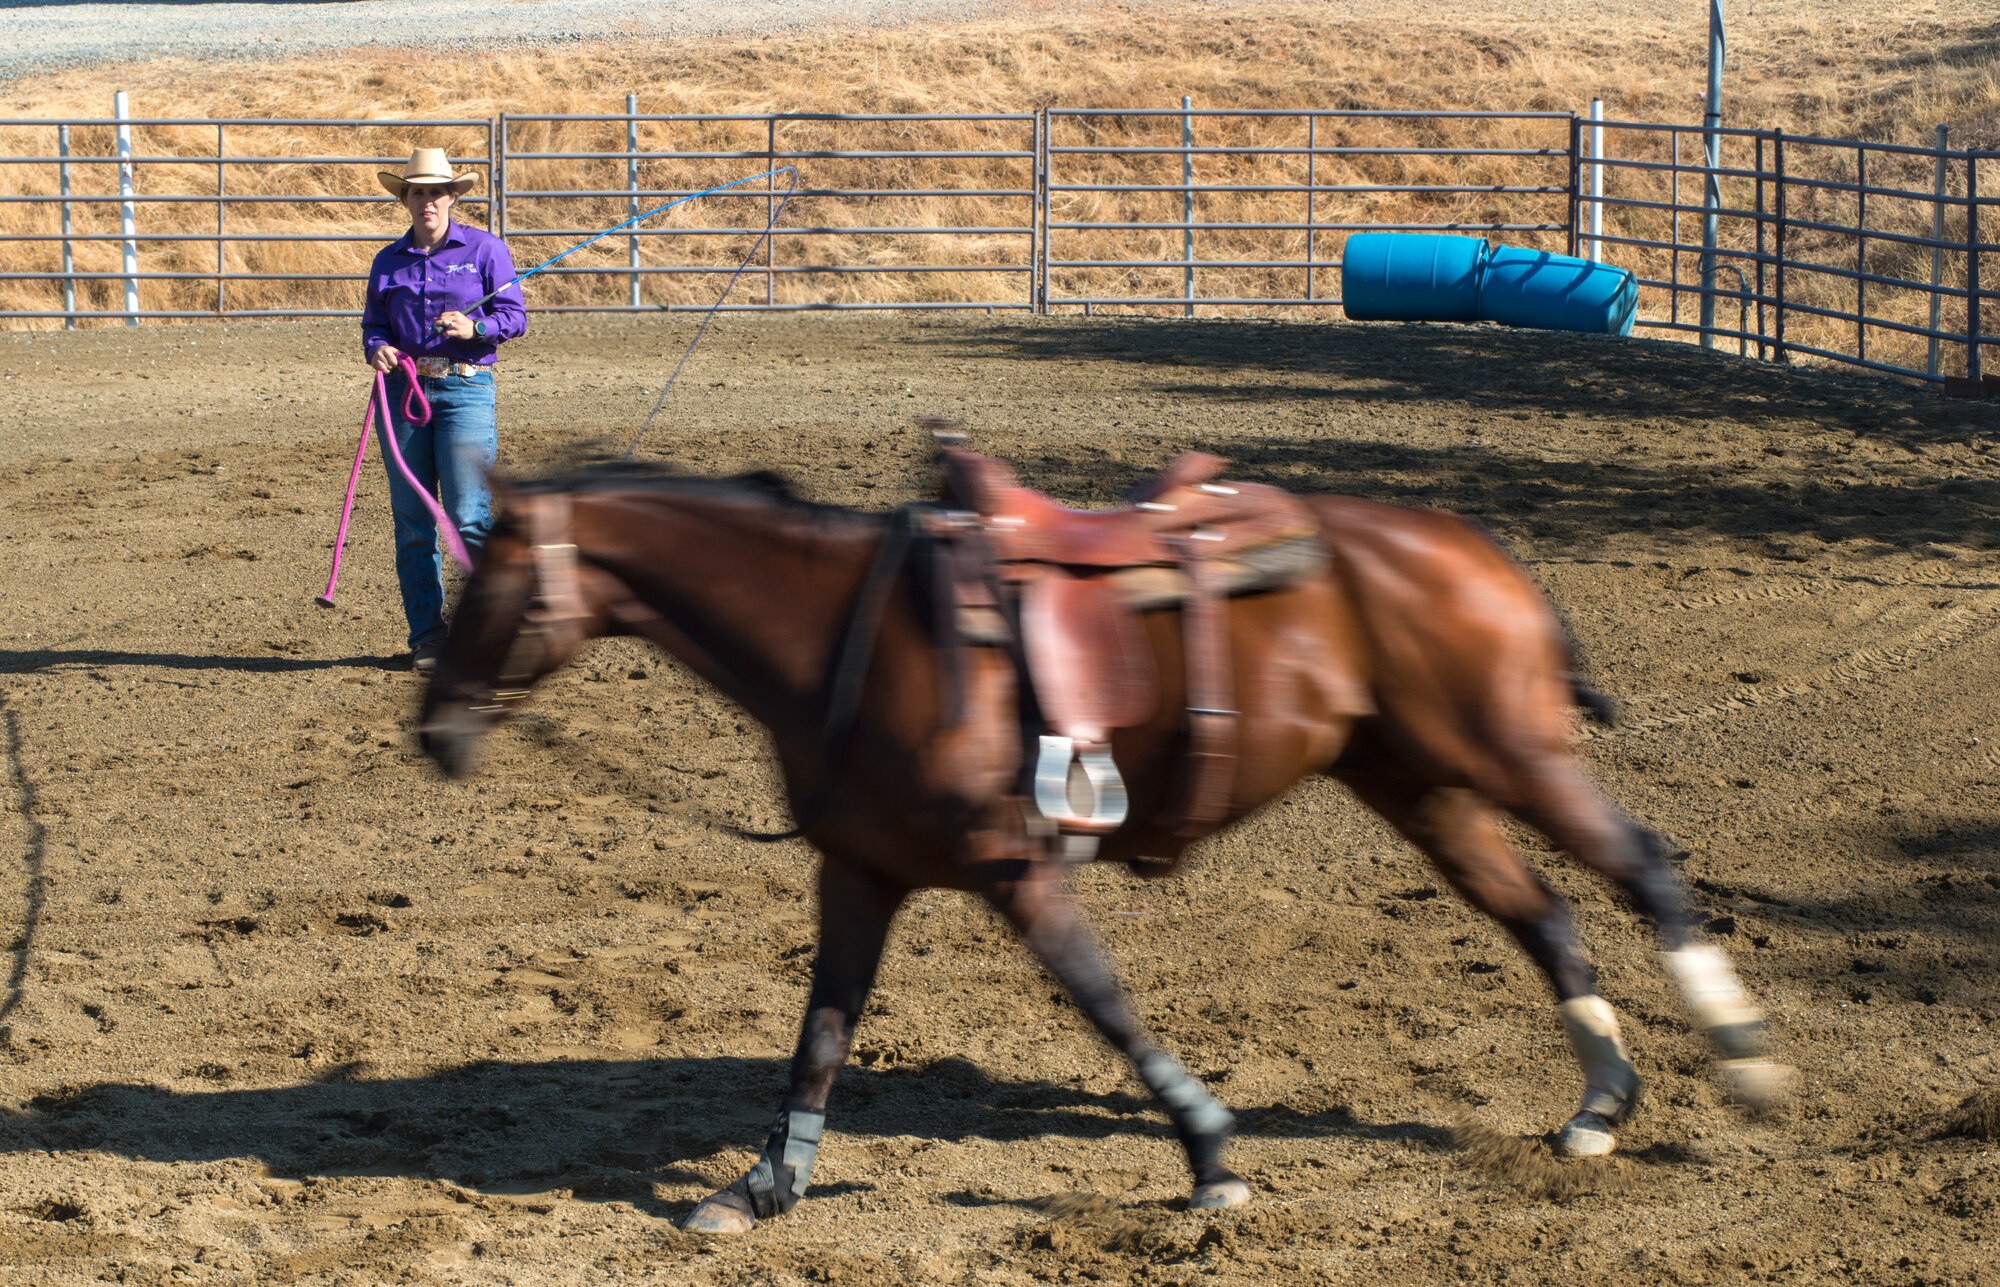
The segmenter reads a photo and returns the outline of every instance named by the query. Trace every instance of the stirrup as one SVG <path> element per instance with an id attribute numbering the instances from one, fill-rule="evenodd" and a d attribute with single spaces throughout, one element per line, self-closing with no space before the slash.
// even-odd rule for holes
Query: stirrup
<path id="1" fill-rule="evenodd" d="M 1096 836 L 1111 833 L 1125 821 L 1129 805 L 1125 786 L 1106 745 L 1086 743 L 1080 749 L 1070 737 L 1043 735 L 1039 740 L 1040 749 L 1034 776 L 1034 800 L 1041 814 L 1060 831 Z M 1079 768 L 1090 793 L 1085 813 L 1074 812 L 1069 798 L 1072 773 Z"/>

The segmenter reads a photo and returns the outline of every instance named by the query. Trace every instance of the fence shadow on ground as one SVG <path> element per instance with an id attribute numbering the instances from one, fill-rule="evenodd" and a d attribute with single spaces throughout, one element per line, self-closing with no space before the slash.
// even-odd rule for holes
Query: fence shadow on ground
<path id="1" fill-rule="evenodd" d="M 1397 404 L 1446 404 L 1496 412 L 1522 411 L 1611 417 L 1657 417 L 1684 423 L 1749 422 L 1805 417 L 1902 444 L 1963 440 L 1993 427 L 1991 406 L 1943 398 L 1927 389 L 1853 373 L 1790 367 L 1668 341 L 1565 334 L 1488 325 L 1407 323 L 1291 323 L 1254 320 L 1181 321 L 1150 318 L 1060 326 L 969 326 L 915 342 L 1033 360 L 1103 361 L 1185 372 L 1159 385 L 1156 391 L 1189 398 L 1220 397 L 1277 402 L 1292 400 L 1361 412 Z M 1204 371 L 1309 376 L 1312 383 L 1216 386 L 1192 378 Z"/>
<path id="2" fill-rule="evenodd" d="M 1716 461 L 1695 441 L 1679 459 L 1586 454 L 1594 441 L 1573 430 L 1643 419 L 1738 432 L 1776 423 L 1850 429 L 1858 437 L 1915 451 L 1993 431 L 1992 409 L 1882 382 L 1715 357 L 1683 346 L 1583 340 L 1487 327 L 1398 326 L 1333 327 L 1244 322 L 1184 324 L 1153 322 L 1085 328 L 982 328 L 974 340 L 934 339 L 1018 356 L 1142 365 L 1164 376 L 1145 392 L 1167 395 L 1191 411 L 1181 437 L 1200 443 L 1200 407 L 1208 400 L 1321 403 L 1333 424 L 1316 436 L 1275 435 L 1212 444 L 1230 458 L 1233 478 L 1445 508 L 1538 539 L 1582 548 L 1614 532 L 1644 532 L 1660 537 L 1718 535 L 1751 545 L 1801 538 L 1903 549 L 1936 544 L 1988 544 L 2000 525 L 2000 477 L 1954 477 L 1912 455 L 1905 463 L 1856 462 L 1837 480 L 1800 458 L 1745 466 Z M 1109 500 L 1164 460 L 1126 463 L 1091 451 L 1025 462 L 1032 482 L 1063 495 Z M 1490 434 L 1446 444 L 1424 428 L 1403 442 L 1385 434 L 1380 412 L 1442 405 L 1493 413 Z M 1202 372 L 1274 372 L 1278 383 L 1204 383 Z M 1803 558 L 1796 548 L 1764 549 L 1780 558 Z M 1538 450 L 1545 439 L 1560 436 L 1556 452 Z"/>
<path id="3" fill-rule="evenodd" d="M 437 1178 L 490 1192 L 537 1192 L 563 1188 L 589 1199 L 627 1201 L 660 1216 L 671 1214 L 652 1192 L 654 1182 L 716 1185 L 728 1181 L 762 1143 L 788 1067 L 781 1059 L 720 1056 L 617 1061 L 479 1062 L 411 1078 L 369 1080 L 342 1066 L 310 1083 L 266 1088 L 187 1091 L 111 1082 L 36 1100 L 0 1121 L 0 1154 L 83 1148 L 158 1162 L 203 1162 L 248 1156 L 288 1178 L 349 1174 Z M 1094 1138 L 1133 1134 L 1168 1140 L 1172 1131 L 1149 1102 L 1127 1093 L 1099 1094 L 1042 1081 L 1004 1082 L 955 1056 L 923 1067 L 846 1070 L 829 1127 L 831 1135 L 1022 1141 L 1057 1135 Z M 1363 1122 L 1344 1107 L 1310 1114 L 1275 1105 L 1245 1112 L 1256 1134 L 1308 1138 L 1337 1137 L 1436 1149 L 1448 1136 L 1425 1122 Z"/>
<path id="4" fill-rule="evenodd" d="M 1553 460 L 1473 443 L 1439 449 L 1393 443 L 1266 439 L 1254 444 L 1230 444 L 1234 476 L 1300 487 L 1302 471 L 1312 475 L 1314 489 L 1370 496 L 1378 500 L 1439 507 L 1561 547 L 1580 549 L 1617 533 L 1646 533 L 1666 546 L 1701 535 L 1722 536 L 1784 559 L 1804 559 L 1797 549 L 1772 540 L 1803 537 L 1821 543 L 1852 542 L 1894 549 L 1990 541 L 2000 512 L 2000 479 L 1954 481 L 1950 495 L 1935 487 L 1889 479 L 1838 488 L 1816 480 L 1732 479 L 1701 459 L 1668 466 L 1601 461 Z M 1427 481 L 1404 483 L 1411 474 Z M 1972 578 L 1990 586 L 1991 576 Z"/>

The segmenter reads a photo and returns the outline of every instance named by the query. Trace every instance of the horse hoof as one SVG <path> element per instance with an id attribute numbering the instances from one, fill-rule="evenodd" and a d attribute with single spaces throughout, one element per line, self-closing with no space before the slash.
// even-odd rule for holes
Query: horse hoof
<path id="1" fill-rule="evenodd" d="M 1792 1066 L 1763 1059 L 1723 1060 L 1717 1067 L 1717 1075 L 1729 1104 L 1756 1111 L 1770 1110 L 1788 1099 L 1798 1083 L 1798 1073 Z"/>
<path id="2" fill-rule="evenodd" d="M 1202 1184 L 1195 1187 L 1190 1197 L 1188 1205 L 1190 1210 L 1217 1210 L 1245 1206 L 1250 1200 L 1251 1195 L 1248 1185 L 1241 1178 L 1232 1177 L 1224 1180 Z"/>
<path id="3" fill-rule="evenodd" d="M 1601 1114 L 1586 1110 L 1576 1114 L 1560 1129 L 1553 1150 L 1561 1157 L 1575 1159 L 1606 1156 L 1615 1151 L 1616 1139 L 1609 1120 Z"/>
<path id="4" fill-rule="evenodd" d="M 711 1234 L 739 1234 L 751 1231 L 756 1223 L 754 1216 L 728 1203 L 711 1198 L 703 1201 L 686 1217 L 681 1226 L 684 1231 Z"/>

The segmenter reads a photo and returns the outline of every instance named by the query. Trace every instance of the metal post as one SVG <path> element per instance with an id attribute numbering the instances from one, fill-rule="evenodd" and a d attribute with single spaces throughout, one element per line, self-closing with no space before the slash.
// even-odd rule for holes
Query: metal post
<path id="1" fill-rule="evenodd" d="M 1316 115 L 1308 113 L 1307 167 L 1306 294 L 1308 301 L 1315 299 L 1315 247 L 1316 237 L 1314 229 L 1316 218 L 1315 192 L 1316 180 Z"/>
<path id="2" fill-rule="evenodd" d="M 69 125 L 58 125 L 59 177 L 61 243 L 61 258 L 63 274 L 62 287 L 65 329 L 75 329 L 75 286 L 72 247 L 69 239 L 71 231 L 71 210 L 69 200 L 69 176 L 67 159 L 69 155 Z"/>
<path id="3" fill-rule="evenodd" d="M 1707 170 L 1704 198 L 1703 251 L 1700 265 L 1701 283 L 1701 345 L 1705 348 L 1714 348 L 1714 301 L 1718 211 L 1720 206 L 1719 178 L 1716 172 L 1720 165 L 1721 86 L 1725 55 L 1722 0 L 1710 0 L 1708 85 L 1704 125 L 1705 163 Z"/>
<path id="4" fill-rule="evenodd" d="M 775 254 L 777 242 L 777 231 L 775 227 L 775 175 L 767 175 L 767 226 L 772 231 L 765 239 L 766 262 L 765 266 L 767 307 L 775 305 Z M 777 119 L 775 115 L 767 119 L 767 170 L 775 169 L 775 138 Z"/>
<path id="5" fill-rule="evenodd" d="M 1981 364 L 1982 329 L 1979 257 L 1977 166 L 1980 153 L 1969 149 L 1967 153 L 1967 376 L 1967 380 L 1978 381 L 1982 379 Z"/>
<path id="6" fill-rule="evenodd" d="M 1044 189 L 1042 166 L 1043 132 L 1045 108 L 1036 108 L 1031 127 L 1031 181 L 1029 239 L 1028 304 L 1031 314 L 1040 314 L 1046 311 L 1041 296 L 1042 228 L 1042 200 Z"/>
<path id="7" fill-rule="evenodd" d="M 1783 129 L 1773 130 L 1773 156 L 1776 226 L 1774 235 L 1775 347 L 1777 358 L 1782 363 L 1789 363 L 1790 359 L 1785 337 L 1787 311 L 1786 307 L 1787 193 Z"/>
<path id="8" fill-rule="evenodd" d="M 1593 263 L 1601 262 L 1602 254 L 1601 239 L 1602 233 L 1604 181 L 1603 152 L 1603 104 L 1601 99 L 1593 99 L 1590 108 L 1590 153 L 1592 160 L 1590 183 L 1591 207 L 1589 224 L 1590 228 L 1590 239 L 1586 252 L 1587 259 Z"/>
<path id="9" fill-rule="evenodd" d="M 1564 254 L 1575 256 L 1578 252 L 1583 185 L 1581 153 L 1584 145 L 1580 118 L 1572 111 L 1568 118 L 1568 130 L 1565 153 L 1566 166 L 1564 228 L 1566 238 Z"/>
<path id="10" fill-rule="evenodd" d="M 1866 274 L 1866 148 L 1856 147 L 1857 198 L 1857 273 Z M 1857 357 L 1865 361 L 1866 355 L 1866 294 L 1867 282 L 1864 275 L 1856 278 L 1856 303 Z"/>
<path id="11" fill-rule="evenodd" d="M 1191 98 L 1183 95 L 1183 135 L 1182 142 L 1183 172 L 1184 264 L 1184 315 L 1190 318 L 1194 316 L 1193 220 L 1192 159 L 1192 131 Z"/>
<path id="12" fill-rule="evenodd" d="M 498 225 L 497 209 L 499 180 L 496 162 L 497 122 L 490 119 L 486 125 L 486 137 L 487 165 L 486 178 L 487 198 L 484 209 L 485 227 L 488 232 L 495 232 Z"/>
<path id="13" fill-rule="evenodd" d="M 125 274 L 125 321 L 128 326 L 138 326 L 138 295 L 134 208 L 132 201 L 134 182 L 129 129 L 126 123 L 129 115 L 126 91 L 117 91 L 114 96 L 114 114 L 117 119 L 116 132 L 116 152 L 119 159 L 118 171 L 121 200 L 120 208 L 122 243 L 122 270 Z"/>
<path id="14" fill-rule="evenodd" d="M 1756 304 L 1758 316 L 1757 332 L 1760 347 L 1759 360 L 1769 360 L 1769 352 L 1765 337 L 1767 333 L 1765 309 L 1766 268 L 1765 257 L 1766 229 L 1764 216 L 1766 208 L 1765 163 L 1764 135 L 1759 134 L 1756 139 L 1755 164 L 1755 194 L 1757 219 L 1755 223 L 1756 275 Z"/>
<path id="15" fill-rule="evenodd" d="M 1037 206 L 1043 231 L 1040 244 L 1038 265 L 1040 312 L 1046 316 L 1050 310 L 1050 260 L 1052 256 L 1053 229 L 1049 226 L 1052 215 L 1050 188 L 1053 180 L 1053 153 L 1052 149 L 1053 119 L 1050 109 L 1045 107 L 1037 111 L 1042 123 L 1041 136 L 1041 154 L 1037 168 Z"/>
<path id="16" fill-rule="evenodd" d="M 636 219 L 640 213 L 638 194 L 637 127 L 637 106 L 636 93 L 628 93 L 626 103 L 627 112 L 628 188 L 630 195 L 628 203 L 628 218 Z M 629 292 L 629 305 L 636 310 L 641 304 L 641 280 L 638 271 L 640 260 L 640 240 L 636 231 L 628 238 Z"/>
<path id="17" fill-rule="evenodd" d="M 218 123 L 216 130 L 216 181 L 217 185 L 216 220 L 217 245 L 216 250 L 216 311 L 219 318 L 226 313 L 226 282 L 223 275 L 225 271 L 225 225 L 224 127 Z"/>
<path id="18" fill-rule="evenodd" d="M 1941 324 L 1941 277 L 1946 187 L 1945 153 L 1948 135 L 1947 125 L 1941 124 L 1936 127 L 1935 194 L 1932 235 L 1934 243 L 1932 248 L 1929 329 L 1933 332 L 1928 343 L 1927 374 L 1934 378 L 1939 374 L 1939 341 L 1936 334 Z"/>
<path id="19" fill-rule="evenodd" d="M 1680 180 L 1681 167 L 1680 150 L 1681 135 L 1677 128 L 1670 132 L 1671 148 L 1670 187 L 1671 225 L 1670 237 L 1674 248 L 1671 254 L 1671 277 L 1673 285 L 1670 295 L 1670 321 L 1678 324 L 1678 309 L 1681 290 L 1680 266 L 1682 258 Z"/>
<path id="20" fill-rule="evenodd" d="M 492 198 L 498 209 L 498 224 L 497 235 L 505 240 L 507 229 L 507 182 L 508 120 L 504 111 L 499 118 L 498 131 L 497 178 L 493 182 Z"/>

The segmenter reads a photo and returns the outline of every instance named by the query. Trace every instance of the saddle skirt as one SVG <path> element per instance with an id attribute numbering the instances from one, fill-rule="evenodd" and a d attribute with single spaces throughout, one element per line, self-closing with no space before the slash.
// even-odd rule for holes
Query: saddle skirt
<path id="1" fill-rule="evenodd" d="M 1227 811 L 1234 766 L 1236 731 L 1225 601 L 1232 596 L 1276 589 L 1324 572 L 1330 559 L 1309 509 L 1274 486 L 1215 483 L 1224 461 L 1207 453 L 1187 453 L 1127 495 L 1125 505 L 1101 512 L 1069 509 L 1022 485 L 1006 462 L 944 445 L 945 508 L 931 524 L 950 552 L 940 561 L 953 615 L 950 632 L 965 644 L 1013 648 L 1040 715 L 1031 798 L 1071 858 L 1093 857 L 1096 840 L 1124 823 L 1128 799 L 1108 747 L 1113 731 L 1149 723 L 1158 712 L 1163 688 L 1141 614 L 1170 607 L 1180 609 L 1186 671 L 1187 775 L 1175 832 L 1190 837 L 1210 829 Z"/>

